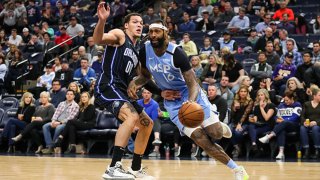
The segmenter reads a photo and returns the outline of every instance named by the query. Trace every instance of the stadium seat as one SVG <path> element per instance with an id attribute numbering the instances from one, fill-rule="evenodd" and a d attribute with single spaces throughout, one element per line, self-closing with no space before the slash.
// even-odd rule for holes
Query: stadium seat
<path id="1" fill-rule="evenodd" d="M 2 98 L 4 99 L 0 100 L 0 108 L 4 110 L 5 111 L 10 108 L 17 108 L 18 106 L 19 100 L 13 97 L 5 97 L 7 98 Z"/>
<path id="2" fill-rule="evenodd" d="M 9 120 L 9 119 L 17 117 L 16 116 L 16 114 L 18 110 L 18 108 L 10 108 L 5 111 L 4 112 L 1 123 L 0 124 L 0 134 L 2 133 L 3 129 Z"/>
<path id="3" fill-rule="evenodd" d="M 247 74 L 249 74 L 252 66 L 254 64 L 258 62 L 254 59 L 248 58 L 249 59 L 244 59 L 241 63 L 243 67 L 243 68 Z"/>

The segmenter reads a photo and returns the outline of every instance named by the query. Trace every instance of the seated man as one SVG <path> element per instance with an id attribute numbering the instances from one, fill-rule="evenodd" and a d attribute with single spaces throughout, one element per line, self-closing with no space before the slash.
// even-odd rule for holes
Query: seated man
<path id="1" fill-rule="evenodd" d="M 42 150 L 42 153 L 46 154 L 50 154 L 53 153 L 54 143 L 58 138 L 60 134 L 63 130 L 66 124 L 69 120 L 74 120 L 77 116 L 79 112 L 79 106 L 74 100 L 75 96 L 75 92 L 71 90 L 68 90 L 66 96 L 66 101 L 61 102 L 58 106 L 52 118 L 51 122 L 48 123 L 43 126 L 43 132 L 47 148 Z M 51 128 L 55 128 L 53 139 L 51 133 L 51 132 Z"/>
<path id="2" fill-rule="evenodd" d="M 239 15 L 233 17 L 229 24 L 227 28 L 232 32 L 243 32 L 248 29 L 249 29 L 250 23 L 249 17 L 245 16 L 246 10 L 244 8 L 240 8 L 239 11 Z"/>
<path id="3" fill-rule="evenodd" d="M 89 66 L 89 62 L 87 58 L 82 58 L 80 62 L 81 66 L 81 67 L 76 70 L 75 70 L 74 74 L 74 78 L 73 79 L 83 86 L 82 92 L 83 91 L 88 91 L 90 86 L 91 81 L 95 79 L 96 77 L 95 71 L 90 67 Z"/>

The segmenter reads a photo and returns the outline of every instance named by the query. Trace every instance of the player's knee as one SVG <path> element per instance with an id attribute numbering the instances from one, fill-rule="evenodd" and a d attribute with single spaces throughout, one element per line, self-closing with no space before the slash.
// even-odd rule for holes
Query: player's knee
<path id="1" fill-rule="evenodd" d="M 223 136 L 223 131 L 222 127 L 220 123 L 216 123 L 211 125 L 207 127 L 206 126 L 206 131 L 207 131 L 209 136 L 214 139 L 217 140 L 222 138 Z"/>
<path id="2" fill-rule="evenodd" d="M 203 129 L 199 128 L 198 128 L 194 130 L 191 135 L 191 139 L 193 139 L 195 141 L 200 141 L 204 138 L 205 138 L 206 135 Z"/>

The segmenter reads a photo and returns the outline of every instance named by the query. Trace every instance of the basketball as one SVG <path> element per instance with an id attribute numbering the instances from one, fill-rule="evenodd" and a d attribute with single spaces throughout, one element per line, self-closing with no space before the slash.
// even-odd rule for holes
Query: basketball
<path id="1" fill-rule="evenodd" d="M 178 113 L 179 120 L 183 125 L 187 127 L 194 128 L 201 125 L 204 119 L 204 112 L 202 108 L 198 103 L 194 102 L 188 102 L 184 104 L 183 104 L 180 109 Z"/>

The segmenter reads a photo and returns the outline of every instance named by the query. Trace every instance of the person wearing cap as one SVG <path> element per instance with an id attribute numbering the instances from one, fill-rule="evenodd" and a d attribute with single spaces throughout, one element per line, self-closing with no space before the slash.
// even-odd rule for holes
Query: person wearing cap
<path id="1" fill-rule="evenodd" d="M 245 15 L 246 11 L 244 8 L 240 8 L 239 11 L 239 15 L 233 17 L 229 24 L 228 24 L 227 28 L 231 30 L 229 31 L 236 32 L 243 32 L 248 29 L 249 29 L 250 23 L 250 22 L 249 18 Z"/>
<path id="2" fill-rule="evenodd" d="M 294 76 L 296 71 L 296 67 L 293 65 L 292 61 L 294 57 L 293 53 L 289 52 L 284 55 L 284 58 L 285 56 L 283 63 L 280 64 L 276 66 L 275 70 L 273 72 L 272 76 L 273 84 L 277 94 L 281 95 L 282 96 L 286 87 L 286 83 L 288 79 Z"/>
<path id="3" fill-rule="evenodd" d="M 209 20 L 209 13 L 205 8 L 202 12 L 202 18 L 203 18 L 198 24 L 196 29 L 197 31 L 201 31 L 206 32 L 204 31 L 214 30 L 214 25 L 213 20 L 212 22 L 210 18 Z"/>
<path id="4" fill-rule="evenodd" d="M 223 38 L 220 38 L 217 42 L 215 48 L 215 49 L 220 51 L 221 50 L 225 47 L 227 47 L 230 51 L 231 53 L 235 54 L 237 52 L 238 46 L 236 41 L 232 39 L 231 38 L 231 34 L 232 34 L 229 30 L 225 30 L 223 33 Z"/>
<path id="5" fill-rule="evenodd" d="M 24 27 L 26 28 L 23 28 L 22 33 L 23 31 L 22 37 L 22 41 L 21 45 L 25 45 L 30 41 L 31 37 L 31 35 L 28 28 Z"/>
<path id="6" fill-rule="evenodd" d="M 190 17 L 188 13 L 186 12 L 184 12 L 183 15 L 183 20 L 184 22 L 179 25 L 179 32 L 183 32 L 194 31 L 196 30 L 196 26 L 194 22 L 192 21 L 190 21 Z"/>
<path id="7" fill-rule="evenodd" d="M 68 61 L 64 60 L 63 60 L 61 64 L 61 69 L 56 72 L 56 74 L 55 79 L 59 80 L 61 84 L 61 87 L 64 89 L 66 89 L 68 86 L 73 80 L 74 71 L 73 70 L 69 68 L 69 64 Z"/>
<path id="8" fill-rule="evenodd" d="M 256 30 L 258 34 L 264 34 L 264 30 L 268 27 L 269 27 L 269 24 L 271 20 L 271 16 L 270 14 L 266 14 L 262 17 L 264 17 L 264 21 L 263 22 L 259 22 L 255 27 Z"/>

